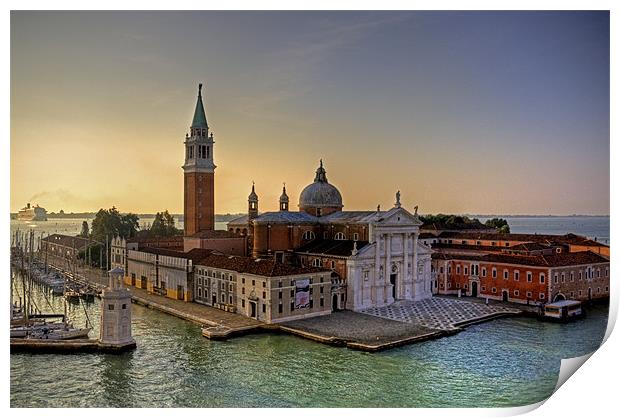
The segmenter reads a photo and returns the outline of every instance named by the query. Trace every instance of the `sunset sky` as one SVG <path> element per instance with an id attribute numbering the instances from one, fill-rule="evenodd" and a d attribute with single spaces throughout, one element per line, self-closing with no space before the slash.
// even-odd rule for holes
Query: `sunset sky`
<path id="1" fill-rule="evenodd" d="M 341 190 L 345 210 L 370 210 L 393 205 L 395 192 L 400 189 L 403 205 L 411 210 L 418 204 L 422 213 L 533 214 L 609 214 L 609 13 L 601 12 L 123 12 L 11 12 L 11 212 L 31 201 L 51 211 L 94 211 L 114 205 L 124 212 L 146 213 L 164 210 L 183 213 L 183 140 L 192 119 L 198 83 L 202 81 L 207 118 L 215 136 L 216 213 L 245 212 L 252 181 L 256 182 L 260 211 L 276 210 L 284 181 L 295 210 L 300 190 L 313 180 L 320 157 L 324 161 L 328 179 Z"/>

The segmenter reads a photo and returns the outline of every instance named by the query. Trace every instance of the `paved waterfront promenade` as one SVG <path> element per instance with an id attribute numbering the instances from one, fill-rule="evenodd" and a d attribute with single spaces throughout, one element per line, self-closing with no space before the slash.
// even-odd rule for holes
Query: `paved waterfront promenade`
<path id="1" fill-rule="evenodd" d="M 214 308 L 196 303 L 192 303 L 176 300 L 153 294 L 149 294 L 146 290 L 133 287 L 129 287 L 134 302 L 196 323 L 205 326 L 221 326 L 229 329 L 233 331 L 245 331 L 260 327 L 263 323 L 253 319 L 240 315 L 227 312 Z M 79 268 L 76 274 L 79 278 L 102 287 L 107 285 L 108 278 L 102 274 L 102 270 L 91 268 Z M 50 260 L 50 264 L 54 266 L 53 260 Z"/>
<path id="2" fill-rule="evenodd" d="M 386 307 L 365 309 L 362 313 L 396 321 L 414 324 L 432 329 L 449 330 L 455 330 L 466 324 L 505 315 L 520 314 L 521 310 L 511 308 L 496 304 L 489 305 L 456 299 L 451 299 L 439 297 L 435 297 L 417 302 L 405 301 L 398 301 Z"/>

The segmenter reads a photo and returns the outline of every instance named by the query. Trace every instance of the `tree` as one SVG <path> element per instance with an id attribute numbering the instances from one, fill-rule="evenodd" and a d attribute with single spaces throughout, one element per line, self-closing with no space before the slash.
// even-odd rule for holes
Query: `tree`
<path id="1" fill-rule="evenodd" d="M 508 223 L 505 219 L 501 218 L 493 218 L 486 221 L 484 225 L 498 229 L 499 233 L 510 233 L 510 228 Z"/>
<path id="2" fill-rule="evenodd" d="M 91 224 L 91 236 L 94 240 L 105 243 L 106 239 L 110 240 L 114 236 L 118 235 L 126 239 L 134 237 L 136 235 L 138 228 L 138 221 L 139 219 L 137 215 L 130 213 L 122 215 L 114 206 L 108 210 L 100 209 L 97 213 Z"/>
<path id="3" fill-rule="evenodd" d="M 154 237 L 164 237 L 178 235 L 182 232 L 175 227 L 175 222 L 173 217 L 169 213 L 167 209 L 163 212 L 157 212 L 154 220 L 149 230 L 149 236 Z"/>
<path id="4" fill-rule="evenodd" d="M 83 221 L 82 226 L 81 233 L 80 231 L 80 236 L 85 238 L 89 237 L 89 228 L 88 223 L 87 221 Z"/>

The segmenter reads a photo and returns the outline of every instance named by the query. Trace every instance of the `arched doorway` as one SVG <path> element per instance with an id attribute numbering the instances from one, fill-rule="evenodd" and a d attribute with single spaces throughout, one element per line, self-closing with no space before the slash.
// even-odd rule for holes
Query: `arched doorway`
<path id="1" fill-rule="evenodd" d="M 502 301 L 504 302 L 508 302 L 508 295 L 509 297 L 508 291 L 504 290 L 502 292 Z"/>
<path id="2" fill-rule="evenodd" d="M 332 297 L 332 312 L 338 311 L 339 310 L 338 305 L 338 296 L 337 294 L 333 294 Z"/>
<path id="3" fill-rule="evenodd" d="M 564 295 L 560 293 L 559 293 L 555 296 L 554 301 L 554 302 L 561 301 L 566 299 Z"/>
<path id="4" fill-rule="evenodd" d="M 471 296 L 473 297 L 477 297 L 478 295 L 478 283 L 475 281 L 474 280 L 471 284 Z"/>

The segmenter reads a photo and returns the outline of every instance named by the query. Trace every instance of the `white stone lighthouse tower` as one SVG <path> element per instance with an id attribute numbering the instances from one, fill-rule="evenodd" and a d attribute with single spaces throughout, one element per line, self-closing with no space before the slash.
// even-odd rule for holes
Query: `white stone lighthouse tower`
<path id="1" fill-rule="evenodd" d="M 131 334 L 131 294 L 122 284 L 122 279 L 124 272 L 123 268 L 118 267 L 109 271 L 109 284 L 107 288 L 103 290 L 101 297 L 101 310 L 100 333 L 99 343 L 102 348 L 112 350 L 123 350 L 133 348 L 137 345 Z"/>

